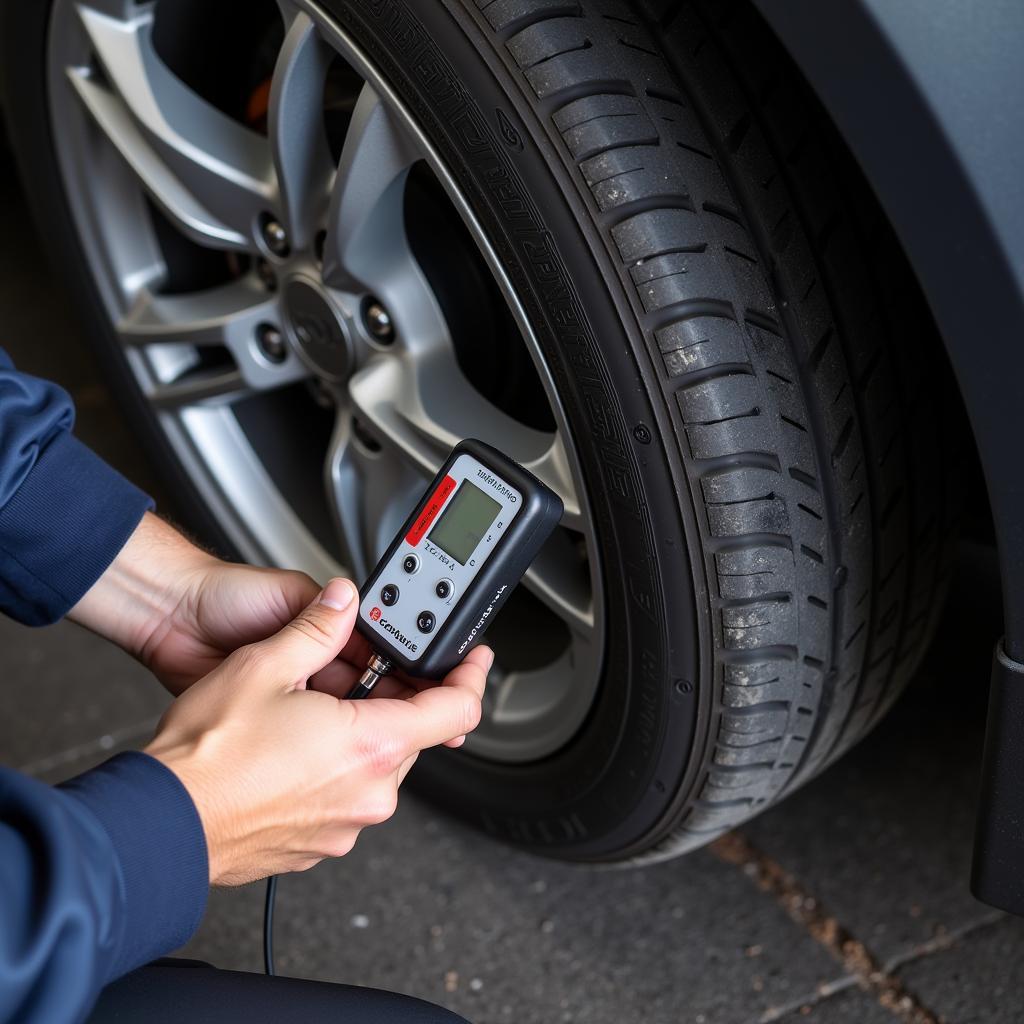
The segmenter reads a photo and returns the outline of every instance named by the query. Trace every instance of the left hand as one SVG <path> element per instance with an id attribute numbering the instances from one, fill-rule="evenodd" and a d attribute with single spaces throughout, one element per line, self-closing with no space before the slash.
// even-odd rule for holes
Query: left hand
<path id="1" fill-rule="evenodd" d="M 177 695 L 219 666 L 226 657 L 240 647 L 263 640 L 277 632 L 315 599 L 321 588 L 309 576 L 300 572 L 259 568 L 213 560 L 211 564 L 191 575 L 173 612 L 158 625 L 138 656 L 173 695 Z"/>
<path id="2" fill-rule="evenodd" d="M 315 599 L 321 587 L 302 572 L 258 568 L 225 562 L 200 549 L 158 517 L 148 512 L 114 561 L 68 616 L 121 646 L 148 667 L 175 696 L 217 667 L 234 649 L 272 636 Z"/>

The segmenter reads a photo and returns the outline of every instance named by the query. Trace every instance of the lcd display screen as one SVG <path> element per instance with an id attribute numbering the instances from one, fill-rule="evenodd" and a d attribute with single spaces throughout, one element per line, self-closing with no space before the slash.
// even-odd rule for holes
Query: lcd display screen
<path id="1" fill-rule="evenodd" d="M 429 540 L 461 564 L 465 564 L 501 510 L 502 504 L 465 479 L 428 535 Z"/>

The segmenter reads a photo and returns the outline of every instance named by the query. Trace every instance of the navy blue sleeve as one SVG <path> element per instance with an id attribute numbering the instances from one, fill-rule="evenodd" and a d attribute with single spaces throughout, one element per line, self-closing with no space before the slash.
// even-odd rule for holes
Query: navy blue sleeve
<path id="1" fill-rule="evenodd" d="M 5 353 L 0 349 L 0 611 L 30 626 L 53 623 L 65 615 L 95 582 L 126 542 L 153 501 L 71 435 L 75 412 L 68 394 L 57 386 L 16 371 Z"/>
<path id="2" fill-rule="evenodd" d="M 126 753 L 56 788 L 9 770 L 0 771 L 0 1021 L 41 1022 L 82 1020 L 103 986 L 123 973 L 181 946 L 193 934 L 204 912 L 208 890 L 207 852 L 201 823 L 191 798 L 176 776 L 158 761 L 142 753 Z"/>

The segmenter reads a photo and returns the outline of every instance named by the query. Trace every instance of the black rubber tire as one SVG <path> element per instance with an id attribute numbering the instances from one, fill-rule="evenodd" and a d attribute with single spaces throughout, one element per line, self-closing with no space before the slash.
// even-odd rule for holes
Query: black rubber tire
<path id="1" fill-rule="evenodd" d="M 652 403 L 654 452 L 644 453 L 647 425 L 621 417 L 638 454 L 641 507 L 651 508 L 653 476 L 679 467 L 678 510 L 692 564 L 696 619 L 691 627 L 681 606 L 664 602 L 665 628 L 701 651 L 695 676 L 657 669 L 660 691 L 685 699 L 696 689 L 698 714 L 685 768 L 671 787 L 650 755 L 636 768 L 661 797 L 659 819 L 643 835 L 625 835 L 604 815 L 604 836 L 595 837 L 575 798 L 573 766 L 551 759 L 533 780 L 520 769 L 513 813 L 498 795 L 509 783 L 491 771 L 434 763 L 432 788 L 447 804 L 505 837 L 559 855 L 646 858 L 670 855 L 703 844 L 808 779 L 862 736 L 907 683 L 931 635 L 947 577 L 956 516 L 943 437 L 944 365 L 934 326 L 897 244 L 850 158 L 786 56 L 747 2 L 479 0 L 448 5 L 517 114 L 558 189 L 527 183 L 541 216 L 550 218 L 559 199 L 572 209 L 582 233 L 550 232 L 571 275 L 577 248 L 588 249 L 618 315 L 613 328 L 594 297 L 596 281 L 576 276 L 602 360 L 619 362 L 624 341 L 634 357 L 633 370 L 612 371 L 618 404 L 641 387 Z M 472 151 L 495 112 L 507 146 L 518 152 L 520 127 L 438 17 L 397 2 L 333 5 L 340 18 L 392 68 L 398 90 L 418 112 L 438 112 L 452 102 L 437 46 L 467 92 L 457 105 L 477 103 L 472 137 L 439 131 L 445 153 L 479 195 L 484 218 L 519 196 L 512 186 L 496 198 Z M 666 579 L 685 569 L 670 536 L 656 530 L 651 596 L 663 600 Z M 681 724 L 652 706 L 649 728 L 667 745 L 688 743 Z M 515 280 L 530 278 L 508 226 L 494 225 Z M 646 670 L 641 652 L 623 675 L 606 671 L 604 688 L 637 682 Z M 559 788 L 561 817 L 545 817 L 536 782 Z M 395 59 L 399 56 L 429 73 L 404 75 Z M 590 487 L 608 499 L 614 490 L 598 477 Z M 642 724 L 625 742 L 643 750 Z M 542 306 L 537 326 L 558 333 Z M 599 700 L 594 717 L 613 711 Z"/>
<path id="2" fill-rule="evenodd" d="M 504 839 L 559 857 L 607 861 L 668 856 L 707 842 L 813 775 L 861 736 L 905 684 L 928 641 L 948 571 L 954 507 L 942 438 L 942 358 L 930 319 L 881 215 L 828 124 L 768 31 L 745 2 L 630 4 L 622 0 L 501 0 L 420 4 L 394 0 L 323 0 L 338 21 L 369 52 L 433 140 L 499 252 L 544 347 L 580 451 L 604 565 L 607 630 L 602 684 L 589 719 L 565 749 L 539 763 L 511 766 L 448 753 L 422 760 L 417 783 L 451 810 Z M 42 48 L 24 45 L 34 5 L 9 5 L 10 74 L 15 139 L 40 216 L 81 296 L 91 328 L 116 364 L 116 345 L 99 309 L 57 181 L 40 76 Z"/>

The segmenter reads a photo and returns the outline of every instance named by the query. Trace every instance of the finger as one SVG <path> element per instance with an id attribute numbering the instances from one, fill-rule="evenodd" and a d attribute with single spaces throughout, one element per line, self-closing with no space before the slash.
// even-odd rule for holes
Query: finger
<path id="1" fill-rule="evenodd" d="M 339 657 L 309 678 L 308 688 L 340 698 L 346 697 L 362 674 L 363 670 Z M 405 699 L 417 692 L 418 688 L 410 684 L 404 676 L 390 675 L 381 678 L 370 693 L 369 698 Z"/>
<path id="2" fill-rule="evenodd" d="M 383 680 L 375 688 L 372 695 L 383 696 L 400 697 L 404 698 L 424 689 L 444 684 L 441 680 L 411 676 L 399 669 L 395 669 L 385 678 L 395 681 L 398 685 L 382 689 L 381 684 Z M 484 646 L 473 649 L 487 653 L 479 655 L 467 654 L 467 659 L 472 658 L 473 663 L 479 662 L 489 666 L 493 661 L 494 655 L 490 648 Z"/>
<path id="3" fill-rule="evenodd" d="M 452 684 L 470 687 L 479 699 L 482 699 L 486 685 L 487 675 L 494 663 L 494 651 L 486 645 L 480 645 L 471 650 L 460 665 L 456 666 L 443 681 L 442 685 L 446 686 Z"/>
<path id="4" fill-rule="evenodd" d="M 340 698 L 346 698 L 364 671 L 339 657 L 309 678 L 308 688 Z M 424 685 L 437 685 L 421 680 L 411 680 L 402 673 L 395 673 L 381 678 L 368 695 L 369 699 L 383 698 L 404 700 L 418 692 Z"/>
<path id="5" fill-rule="evenodd" d="M 350 581 L 338 578 L 330 581 L 314 602 L 310 604 L 273 636 L 253 646 L 252 653 L 264 656 L 267 664 L 273 667 L 271 674 L 274 680 L 292 685 L 311 676 L 332 662 L 351 635 L 357 608 L 357 590 Z"/>
<path id="6" fill-rule="evenodd" d="M 353 631 L 351 638 L 343 648 L 339 656 L 341 660 L 355 666 L 365 666 L 374 652 L 369 643 L 358 631 Z M 415 689 L 421 689 L 428 686 L 437 685 L 438 680 L 413 677 L 398 669 L 394 669 L 389 675 L 400 680 L 408 687 Z"/>
<path id="7" fill-rule="evenodd" d="M 364 701 L 357 712 L 365 720 L 367 727 L 389 735 L 410 753 L 442 744 L 472 731 L 479 721 L 487 671 L 493 662 L 493 654 L 488 647 L 475 648 L 440 684 L 416 692 L 403 701 Z"/>
<path id="8" fill-rule="evenodd" d="M 414 692 L 439 684 L 439 680 L 412 676 L 400 669 L 393 669 L 390 677 L 396 679 L 406 688 Z"/>
<path id="9" fill-rule="evenodd" d="M 343 661 L 355 666 L 365 666 L 374 652 L 369 643 L 358 631 L 353 631 L 351 638 L 343 648 L 339 657 Z M 393 670 L 390 676 L 399 679 L 407 688 L 418 689 L 437 684 L 435 680 L 428 680 L 411 677 L 400 670 Z M 374 689 L 374 695 L 379 691 L 379 685 Z"/>
<path id="10" fill-rule="evenodd" d="M 484 672 L 483 684 L 486 685 L 486 675 L 493 663 L 494 657 L 493 651 L 485 646 L 478 646 L 468 655 L 466 660 L 483 668 Z M 443 744 L 452 749 L 458 749 L 466 743 L 467 735 L 463 734 L 447 741 Z M 484 693 L 482 686 L 479 692 L 481 699 Z M 477 654 L 481 651 L 485 653 Z"/>
<path id="11" fill-rule="evenodd" d="M 478 694 L 482 698 L 484 692 L 483 687 L 486 683 L 486 675 L 493 663 L 494 657 L 493 651 L 489 648 L 482 646 L 471 651 L 466 660 L 475 665 L 479 665 L 483 670 L 483 683 Z M 445 742 L 445 746 L 456 749 L 464 745 L 467 735 L 463 734 Z M 478 654 L 481 650 L 486 653 Z"/>
<path id="12" fill-rule="evenodd" d="M 367 664 L 373 651 L 368 642 L 358 631 L 353 631 L 351 638 L 344 646 L 339 656 L 339 660 L 360 668 L 358 674 L 362 673 L 362 667 Z M 395 669 L 389 674 L 389 678 L 399 679 L 408 689 L 417 690 L 430 686 L 437 685 L 437 680 L 412 677 L 399 669 Z M 374 691 L 375 694 L 379 692 L 379 685 Z"/>
<path id="13" fill-rule="evenodd" d="M 281 610 L 280 619 L 282 624 L 295 616 L 308 604 L 315 600 L 321 588 L 311 577 L 302 572 L 292 571 L 288 572 L 277 572 L 267 581 L 273 590 L 276 583 L 276 589 L 284 606 Z"/>
<path id="14" fill-rule="evenodd" d="M 392 675 L 383 678 L 378 682 L 370 694 L 368 699 L 380 699 L 405 700 L 414 695 L 418 690 L 397 676 Z"/>
<path id="15" fill-rule="evenodd" d="M 322 588 L 311 577 L 300 571 L 257 568 L 248 571 L 257 575 L 247 583 L 253 592 L 252 599 L 261 601 L 269 616 L 278 621 L 282 626 L 296 616 L 307 605 L 316 599 Z"/>
<path id="16" fill-rule="evenodd" d="M 340 698 L 344 698 L 362 673 L 360 668 L 369 658 L 367 641 L 359 633 L 354 631 L 350 640 L 336 659 L 309 680 L 309 688 L 329 693 Z M 373 698 L 406 699 L 424 688 L 440 685 L 437 680 L 412 677 L 403 671 L 396 669 L 377 683 L 369 696 Z M 487 651 L 488 655 L 474 656 L 484 661 L 488 656 L 493 662 L 493 654 L 487 646 L 473 649 Z"/>

